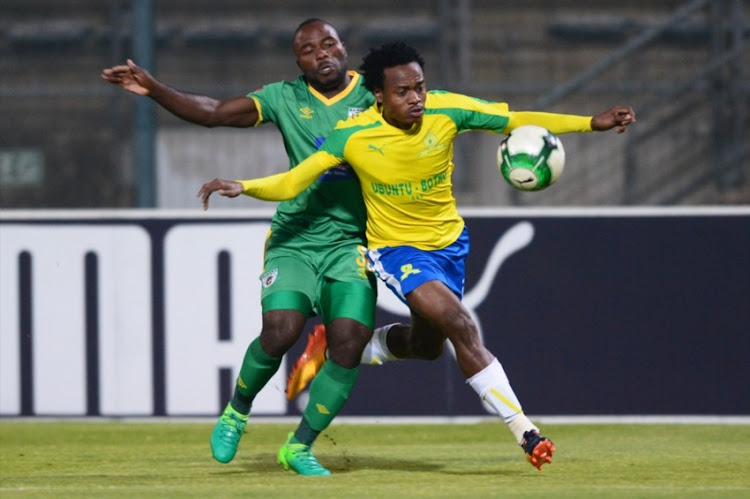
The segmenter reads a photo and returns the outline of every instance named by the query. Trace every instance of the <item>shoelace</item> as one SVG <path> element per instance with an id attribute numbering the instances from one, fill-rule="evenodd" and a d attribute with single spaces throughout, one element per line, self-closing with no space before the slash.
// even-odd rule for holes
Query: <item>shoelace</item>
<path id="1" fill-rule="evenodd" d="M 294 449 L 293 453 L 295 457 L 303 461 L 308 468 L 315 469 L 324 469 L 317 461 L 309 446 L 305 446 L 298 449 Z"/>
<path id="2" fill-rule="evenodd" d="M 244 422 L 239 418 L 233 414 L 229 413 L 231 414 L 224 415 L 222 419 L 225 424 L 225 431 L 221 433 L 221 437 L 224 441 L 228 440 L 233 442 L 241 433 L 241 427 Z"/>

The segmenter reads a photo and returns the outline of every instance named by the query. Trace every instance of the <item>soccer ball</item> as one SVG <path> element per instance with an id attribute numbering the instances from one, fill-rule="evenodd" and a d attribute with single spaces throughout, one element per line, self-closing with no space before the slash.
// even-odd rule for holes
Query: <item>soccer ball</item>
<path id="1" fill-rule="evenodd" d="M 563 172 L 565 160 L 565 155 L 562 143 L 558 137 L 548 130 L 542 127 L 533 125 L 526 125 L 514 129 L 501 143 L 497 152 L 497 160 L 499 171 L 508 183 L 515 188 L 524 191 L 538 191 L 546 188 L 553 184 Z"/>

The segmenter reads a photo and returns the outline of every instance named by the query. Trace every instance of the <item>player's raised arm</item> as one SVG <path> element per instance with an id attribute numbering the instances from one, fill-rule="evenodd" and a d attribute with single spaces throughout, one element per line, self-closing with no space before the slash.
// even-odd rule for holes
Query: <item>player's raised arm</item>
<path id="1" fill-rule="evenodd" d="M 534 125 L 543 127 L 556 134 L 560 134 L 576 132 L 605 131 L 617 127 L 617 133 L 623 133 L 628 126 L 635 121 L 635 114 L 632 108 L 625 106 L 615 106 L 594 116 L 584 116 L 532 111 L 523 111 L 511 112 L 505 132 L 510 132 L 521 126 L 528 125 Z"/>
<path id="2" fill-rule="evenodd" d="M 579 132 L 588 132 L 592 131 L 591 124 L 591 116 L 584 116 L 531 111 L 519 111 L 510 113 L 509 120 L 504 133 L 508 133 L 522 126 L 531 125 L 539 126 L 547 129 L 556 134 Z"/>
<path id="3" fill-rule="evenodd" d="M 254 126 L 258 122 L 259 114 L 254 100 L 245 96 L 235 97 L 223 100 L 219 100 L 206 96 L 179 91 L 165 84 L 154 77 L 146 70 L 136 65 L 132 60 L 128 59 L 126 65 L 120 65 L 104 69 L 101 74 L 103 79 L 136 94 L 150 97 L 165 109 L 182 119 L 197 124 L 209 127 L 219 126 L 246 127 Z"/>

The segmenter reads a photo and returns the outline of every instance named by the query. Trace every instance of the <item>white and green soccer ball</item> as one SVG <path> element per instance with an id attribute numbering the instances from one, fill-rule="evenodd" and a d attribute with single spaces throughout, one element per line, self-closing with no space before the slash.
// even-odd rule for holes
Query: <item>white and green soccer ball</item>
<path id="1" fill-rule="evenodd" d="M 545 128 L 533 125 L 526 125 L 514 129 L 501 143 L 497 152 L 497 160 L 499 171 L 507 182 L 515 188 L 524 191 L 538 191 L 546 188 L 553 184 L 559 178 L 563 171 L 565 162 L 565 152 L 561 141 L 557 136 Z"/>

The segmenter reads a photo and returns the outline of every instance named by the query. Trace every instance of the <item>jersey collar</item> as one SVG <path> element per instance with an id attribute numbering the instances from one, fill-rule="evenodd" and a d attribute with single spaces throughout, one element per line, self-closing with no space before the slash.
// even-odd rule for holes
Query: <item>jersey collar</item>
<path id="1" fill-rule="evenodd" d="M 422 124 L 424 122 L 424 118 L 421 122 L 413 124 L 409 129 L 402 129 L 394 126 L 387 122 L 383 115 L 382 106 L 376 102 L 375 102 L 372 107 L 376 113 L 380 116 L 380 121 L 382 125 L 395 131 L 407 135 L 414 135 L 420 132 Z"/>
<path id="2" fill-rule="evenodd" d="M 346 88 L 336 95 L 330 98 L 328 98 L 316 90 L 308 83 L 308 88 L 311 94 L 328 106 L 335 104 L 349 95 L 357 85 L 361 76 L 360 74 L 355 71 L 347 71 L 351 78 L 349 83 Z"/>

